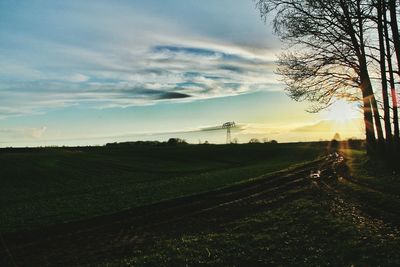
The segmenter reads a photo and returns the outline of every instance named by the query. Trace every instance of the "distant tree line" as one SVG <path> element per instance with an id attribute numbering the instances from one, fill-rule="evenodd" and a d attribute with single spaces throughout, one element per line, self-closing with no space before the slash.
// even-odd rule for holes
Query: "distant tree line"
<path id="1" fill-rule="evenodd" d="M 397 14 L 399 10 L 399 2 L 391 0 L 255 0 L 262 18 L 266 20 L 269 15 L 274 16 L 273 23 L 274 31 L 289 48 L 279 56 L 277 72 L 283 77 L 288 95 L 296 101 L 308 100 L 313 103 L 309 111 L 316 112 L 328 107 L 337 99 L 345 99 L 349 101 L 359 101 L 362 107 L 365 130 L 367 151 L 371 153 L 378 151 L 390 156 L 399 155 L 400 142 L 398 108 L 398 96 L 396 89 L 400 81 L 400 39 Z"/>
<path id="2" fill-rule="evenodd" d="M 258 144 L 262 142 L 258 139 L 256 138 L 252 138 L 249 140 L 249 144 Z M 273 140 L 263 139 L 263 143 L 265 144 L 269 143 L 270 144 L 275 144 L 279 143 L 275 140 Z"/>
<path id="3" fill-rule="evenodd" d="M 165 142 L 157 141 L 135 141 L 123 142 L 107 143 L 106 146 L 130 146 L 134 145 L 151 146 L 163 146 L 168 145 L 172 146 L 181 145 L 185 145 L 189 144 L 186 141 L 186 140 L 179 138 L 169 138 L 169 140 Z"/>
<path id="4" fill-rule="evenodd" d="M 107 143 L 106 146 L 108 147 L 112 147 L 112 146 L 116 147 L 137 146 L 171 146 L 184 145 L 188 145 L 188 144 L 185 139 L 177 138 L 169 138 L 168 141 L 135 141 L 121 142 Z M 249 144 L 258 144 L 262 142 L 258 139 L 254 138 L 249 139 Z M 265 139 L 264 138 L 263 143 L 268 144 L 276 144 L 279 143 L 275 140 L 269 140 Z M 208 145 L 210 144 L 207 140 L 203 143 L 199 142 L 200 145 Z M 237 140 L 234 140 L 236 141 L 231 143 L 232 144 L 238 144 Z"/>

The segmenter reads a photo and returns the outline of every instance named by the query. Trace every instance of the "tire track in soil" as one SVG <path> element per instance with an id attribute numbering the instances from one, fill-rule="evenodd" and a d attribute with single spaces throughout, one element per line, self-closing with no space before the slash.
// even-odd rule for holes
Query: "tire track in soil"
<path id="1" fill-rule="evenodd" d="M 7 257 L 6 251 L 10 252 L 17 266 L 71 266 L 85 264 L 91 264 L 105 258 L 121 256 L 146 243 L 146 238 L 152 238 L 156 232 L 181 231 L 185 228 L 178 227 L 183 225 L 192 230 L 197 231 L 206 225 L 208 227 L 219 227 L 226 222 L 255 212 L 264 210 L 268 207 L 278 206 L 285 202 L 293 200 L 301 196 L 310 185 L 309 174 L 318 169 L 332 159 L 325 160 L 321 159 L 289 171 L 279 173 L 272 176 L 265 176 L 249 182 L 202 194 L 170 200 L 109 215 L 101 216 L 84 221 L 67 223 L 30 231 L 24 231 L 2 235 L 6 246 L 0 250 L 0 266 L 12 266 L 10 256 Z"/>

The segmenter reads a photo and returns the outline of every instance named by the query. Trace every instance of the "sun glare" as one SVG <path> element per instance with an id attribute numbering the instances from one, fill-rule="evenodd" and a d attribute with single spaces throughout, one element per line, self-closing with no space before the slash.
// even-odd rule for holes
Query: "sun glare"
<path id="1" fill-rule="evenodd" d="M 360 117 L 360 113 L 355 105 L 342 100 L 337 100 L 334 104 L 327 109 L 323 114 L 323 118 L 327 120 L 331 120 L 339 123 L 343 123 L 348 122 L 351 120 L 356 119 Z"/>

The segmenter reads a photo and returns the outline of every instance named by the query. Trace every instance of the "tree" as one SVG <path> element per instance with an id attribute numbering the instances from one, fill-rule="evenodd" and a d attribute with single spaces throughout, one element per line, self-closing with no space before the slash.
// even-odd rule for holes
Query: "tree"
<path id="1" fill-rule="evenodd" d="M 385 45 L 384 28 L 384 17 L 383 15 L 386 11 L 385 4 L 382 0 L 378 0 L 374 3 L 373 3 L 377 11 L 377 24 L 379 45 L 380 59 L 379 59 L 381 79 L 382 89 L 382 94 L 384 114 L 385 132 L 386 139 L 389 144 L 391 143 L 392 135 L 391 127 L 390 110 L 388 92 L 388 86 L 386 66 L 386 48 L 387 42 Z"/>
<path id="2" fill-rule="evenodd" d="M 316 112 L 330 105 L 337 98 L 342 98 L 353 101 L 358 100 L 362 101 L 366 137 L 369 148 L 373 148 L 375 144 L 375 130 L 381 143 L 384 138 L 379 113 L 378 105 L 374 93 L 368 67 L 369 63 L 366 48 L 368 44 L 366 22 L 371 12 L 371 6 L 367 0 L 340 0 L 336 1 L 324 0 L 258 0 L 257 5 L 263 18 L 274 12 L 275 16 L 273 22 L 275 32 L 280 36 L 282 40 L 290 45 L 291 51 L 281 55 L 278 64 L 278 73 L 283 76 L 289 96 L 298 101 L 308 100 L 316 104 L 310 110 Z"/>
<path id="3" fill-rule="evenodd" d="M 260 140 L 256 138 L 252 138 L 249 140 L 249 144 L 256 144 L 260 143 Z"/>
<path id="4" fill-rule="evenodd" d="M 396 0 L 389 0 L 388 2 L 390 14 L 390 24 L 392 32 L 395 51 L 397 59 L 397 64 L 398 68 L 397 72 L 400 76 L 400 37 L 397 19 Z"/>
<path id="5" fill-rule="evenodd" d="M 168 145 L 185 145 L 187 144 L 186 140 L 179 138 L 170 138 L 167 142 Z"/>
<path id="6" fill-rule="evenodd" d="M 385 0 L 371 0 L 371 5 L 376 11 L 370 15 L 370 20 L 375 23 L 377 29 L 376 33 L 378 37 L 374 37 L 379 43 L 377 47 L 371 47 L 374 52 L 379 52 L 380 57 L 376 58 L 372 52 L 369 56 L 379 64 L 379 73 L 382 89 L 382 97 L 384 117 L 386 141 L 387 141 L 386 150 L 388 156 L 400 149 L 399 148 L 399 131 L 398 108 L 397 98 L 395 84 L 395 73 L 400 74 L 399 72 L 394 70 L 392 59 L 393 50 L 396 55 L 399 50 L 399 37 L 397 21 L 397 15 L 395 11 L 397 7 L 395 1 Z M 389 100 L 389 90 L 390 88 L 391 104 Z M 392 133 L 392 126 L 393 124 L 394 133 Z M 397 66 L 399 66 L 399 61 L 397 61 Z M 391 112 L 393 115 L 391 121 Z M 390 31 L 389 26 L 392 31 Z"/>
<path id="7" fill-rule="evenodd" d="M 335 134 L 332 140 L 341 141 L 341 137 L 339 133 L 335 133 Z"/>
<path id="8" fill-rule="evenodd" d="M 393 67 L 391 51 L 391 47 L 390 43 L 391 41 L 389 33 L 389 23 L 392 24 L 388 20 L 386 9 L 383 13 L 384 17 L 383 22 L 384 20 L 384 27 L 386 47 L 386 58 L 388 66 L 389 76 L 390 89 L 392 102 L 393 116 L 394 134 L 394 138 L 395 148 L 397 149 L 399 148 L 400 140 L 399 119 L 398 114 L 398 110 L 397 95 L 395 85 L 394 71 Z M 397 32 L 397 39 L 398 37 L 398 33 L 396 13 L 390 17 L 394 22 L 396 30 L 392 28 L 393 31 Z M 390 9 L 390 0 L 389 2 L 389 11 Z M 393 34 L 393 41 L 395 38 Z M 395 2 L 394 5 L 395 7 Z"/>

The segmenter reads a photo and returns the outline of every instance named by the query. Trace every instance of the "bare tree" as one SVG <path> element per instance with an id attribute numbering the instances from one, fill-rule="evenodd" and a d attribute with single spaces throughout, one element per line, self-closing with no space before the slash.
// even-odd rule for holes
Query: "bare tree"
<path id="1" fill-rule="evenodd" d="M 373 91 L 371 79 L 369 73 L 366 49 L 367 44 L 366 31 L 366 24 L 372 8 L 367 0 L 341 0 L 337 1 L 323 0 L 257 0 L 257 5 L 264 20 L 270 13 L 275 15 L 273 22 L 275 31 L 286 43 L 290 44 L 292 52 L 285 53 L 280 57 L 278 71 L 284 78 L 289 95 L 296 100 L 309 100 L 318 104 L 314 108 L 314 112 L 330 105 L 335 98 L 345 98 L 351 100 L 362 100 L 366 136 L 369 147 L 373 147 L 375 143 L 375 130 L 380 141 L 384 140 L 379 113 L 378 105 Z"/>
<path id="2" fill-rule="evenodd" d="M 390 13 L 390 24 L 392 32 L 394 46 L 397 59 L 397 72 L 400 76 L 400 37 L 397 18 L 396 1 L 397 0 L 388 0 L 389 9 Z"/>
<path id="3" fill-rule="evenodd" d="M 390 111 L 388 91 L 388 86 L 386 64 L 386 47 L 387 43 L 385 43 L 384 28 L 384 13 L 386 13 L 385 3 L 381 0 L 377 0 L 377 1 L 372 2 L 376 9 L 378 35 L 380 59 L 379 59 L 381 79 L 382 89 L 382 94 L 384 114 L 385 132 L 387 142 L 390 147 L 391 143 L 392 137 L 391 124 Z"/>
<path id="4" fill-rule="evenodd" d="M 394 138 L 395 148 L 399 150 L 400 140 L 400 135 L 399 124 L 397 95 L 395 86 L 395 82 L 393 65 L 392 60 L 391 45 L 390 43 L 391 39 L 389 33 L 389 24 L 391 25 L 392 31 L 393 40 L 395 48 L 395 51 L 398 51 L 396 45 L 396 37 L 398 43 L 397 45 L 400 53 L 400 46 L 399 41 L 400 43 L 397 24 L 397 15 L 395 11 L 393 15 L 391 11 L 396 9 L 396 5 L 394 1 L 389 0 L 387 5 L 389 10 L 391 14 L 391 21 L 388 20 L 387 12 L 386 8 L 383 13 L 384 17 L 384 26 L 386 46 L 386 52 L 387 60 L 389 75 L 389 79 L 392 102 L 393 116 L 394 134 Z M 399 63 L 399 57 L 397 61 Z"/>

